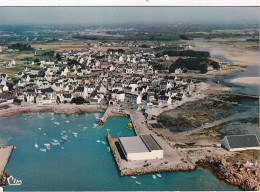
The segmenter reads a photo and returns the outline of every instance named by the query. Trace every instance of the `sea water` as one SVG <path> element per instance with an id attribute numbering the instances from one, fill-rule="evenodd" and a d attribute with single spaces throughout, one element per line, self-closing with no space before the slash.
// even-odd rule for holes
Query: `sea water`
<path id="1" fill-rule="evenodd" d="M 107 149 L 108 145 L 96 142 L 98 140 L 106 142 L 106 133 L 109 132 L 112 137 L 125 136 L 135 136 L 134 131 L 128 130 L 127 125 L 129 119 L 125 117 L 110 117 L 103 126 L 95 125 L 96 118 L 103 114 L 93 113 L 66 115 L 47 113 L 41 113 L 39 114 L 25 114 L 8 118 L 0 118 L 0 136 L 2 139 L 0 144 L 16 145 L 18 149 L 13 153 L 6 169 L 15 178 L 23 181 L 22 185 L 18 186 L 7 186 L 4 190 L 9 191 L 84 191 L 102 190 L 117 191 L 115 190 L 125 191 L 136 190 L 134 191 L 153 190 L 157 191 L 184 190 L 212 190 L 216 191 L 223 190 L 238 190 L 238 188 L 230 186 L 219 180 L 208 170 L 200 168 L 195 171 L 189 172 L 161 173 L 162 178 L 153 179 L 152 174 L 142 175 L 138 175 L 136 179 L 129 177 L 120 177 L 118 170 L 112 155 Z M 69 140 L 59 146 L 51 145 L 51 149 L 41 153 L 40 148 L 45 148 L 43 144 L 50 143 L 53 139 L 61 140 L 61 131 L 66 131 Z M 77 132 L 79 137 L 74 137 L 72 132 Z M 39 144 L 39 149 L 35 148 L 35 143 Z M 137 185 L 135 181 L 139 181 L 142 185 Z M 53 123 L 59 121 L 59 126 Z"/>

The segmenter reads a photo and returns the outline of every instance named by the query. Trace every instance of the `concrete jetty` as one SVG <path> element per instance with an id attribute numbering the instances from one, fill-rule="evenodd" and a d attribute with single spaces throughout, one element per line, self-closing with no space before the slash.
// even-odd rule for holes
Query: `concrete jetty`
<path id="1" fill-rule="evenodd" d="M 106 111 L 101 119 L 100 118 L 99 124 L 104 124 L 107 120 L 110 115 L 111 114 L 114 107 L 113 106 L 109 106 L 106 110 Z"/>
<path id="2" fill-rule="evenodd" d="M 12 153 L 14 147 L 12 146 L 2 146 L 4 147 L 0 147 L 0 178 L 2 178 L 5 168 L 6 167 L 10 157 Z"/>
<path id="3" fill-rule="evenodd" d="M 181 161 L 180 157 L 176 154 L 176 157 L 173 159 L 169 157 L 168 157 L 161 159 L 148 160 L 144 161 L 143 160 L 139 161 L 133 161 L 129 162 L 122 158 L 121 159 L 120 153 L 117 146 L 118 139 L 116 138 L 111 138 L 110 134 L 107 134 L 107 140 L 109 144 L 116 163 L 121 177 L 141 174 L 156 173 L 168 172 L 173 171 L 191 171 L 195 169 L 196 167 L 191 163 Z"/>

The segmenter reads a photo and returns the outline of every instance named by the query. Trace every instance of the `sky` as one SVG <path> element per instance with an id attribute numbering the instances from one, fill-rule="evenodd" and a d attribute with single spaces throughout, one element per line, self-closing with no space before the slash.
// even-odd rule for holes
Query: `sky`
<path id="1" fill-rule="evenodd" d="M 207 23 L 220 23 L 224 24 L 256 22 L 260 22 L 260 15 L 259 8 L 255 7 L 0 7 L 0 25 L 31 24 L 67 24 L 65 25 L 74 24 L 122 24 L 129 23 L 127 24 L 144 23 L 148 24 L 165 23 L 169 24 L 190 23 L 198 23 L 202 24 Z"/>

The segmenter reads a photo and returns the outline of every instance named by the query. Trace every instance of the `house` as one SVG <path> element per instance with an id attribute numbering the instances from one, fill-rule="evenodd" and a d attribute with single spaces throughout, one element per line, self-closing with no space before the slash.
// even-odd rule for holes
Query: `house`
<path id="1" fill-rule="evenodd" d="M 170 105 L 172 102 L 172 101 L 171 97 L 167 96 L 160 96 L 159 100 L 158 98 L 158 103 L 165 104 L 166 104 Z"/>
<path id="2" fill-rule="evenodd" d="M 142 103 L 142 99 L 141 95 L 132 93 L 126 93 L 125 96 L 125 101 L 128 102 L 135 104 L 141 104 Z"/>
<path id="3" fill-rule="evenodd" d="M 125 98 L 125 93 L 122 91 L 120 91 L 116 89 L 114 89 L 111 93 L 111 98 L 116 100 L 117 101 L 124 102 Z"/>
<path id="4" fill-rule="evenodd" d="M 229 135 L 224 137 L 221 141 L 221 146 L 229 151 L 239 151 L 244 150 L 255 149 L 260 150 L 260 147 L 258 139 L 256 134 L 249 134 L 247 135 Z"/>

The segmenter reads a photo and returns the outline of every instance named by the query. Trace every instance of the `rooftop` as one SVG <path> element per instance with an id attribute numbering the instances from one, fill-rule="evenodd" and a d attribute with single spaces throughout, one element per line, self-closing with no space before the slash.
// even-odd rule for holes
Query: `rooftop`
<path id="1" fill-rule="evenodd" d="M 147 148 L 142 139 L 138 136 L 134 136 L 132 137 L 119 137 L 119 139 L 124 148 L 124 149 L 126 152 L 127 153 L 134 153 L 149 152 L 148 148 Z"/>

